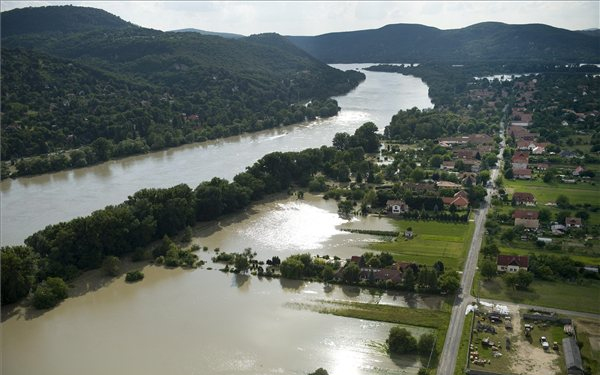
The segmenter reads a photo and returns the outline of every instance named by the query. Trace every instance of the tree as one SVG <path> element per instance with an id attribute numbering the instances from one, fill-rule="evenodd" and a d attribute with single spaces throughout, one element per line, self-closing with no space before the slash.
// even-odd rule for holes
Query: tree
<path id="1" fill-rule="evenodd" d="M 506 273 L 503 277 L 503 279 L 507 287 L 514 290 L 518 283 L 517 275 L 514 273 Z"/>
<path id="2" fill-rule="evenodd" d="M 504 178 L 511 180 L 514 176 L 514 174 L 512 168 L 508 168 L 504 173 Z"/>
<path id="3" fill-rule="evenodd" d="M 234 261 L 234 265 L 236 270 L 243 273 L 247 272 L 247 271 L 249 267 L 249 262 L 248 257 L 244 254 L 236 254 L 235 257 Z"/>
<path id="4" fill-rule="evenodd" d="M 425 177 L 425 173 L 422 168 L 416 167 L 411 173 L 411 179 L 416 182 L 418 182 L 422 181 Z"/>
<path id="5" fill-rule="evenodd" d="M 497 275 L 497 268 L 496 264 L 497 263 L 492 260 L 486 259 L 482 262 L 482 266 L 480 271 L 482 276 L 488 280 L 490 280 Z"/>
<path id="6" fill-rule="evenodd" d="M 351 136 L 347 133 L 344 132 L 340 133 L 336 133 L 333 139 L 333 147 L 341 151 L 348 149 L 350 146 L 350 138 Z"/>
<path id="7" fill-rule="evenodd" d="M 360 270 L 359 266 L 355 263 L 354 262 L 350 262 L 344 268 L 342 272 L 342 277 L 345 282 L 350 283 L 354 283 L 358 281 L 359 279 Z"/>
<path id="8" fill-rule="evenodd" d="M 451 294 L 455 293 L 459 289 L 460 285 L 460 280 L 459 276 L 457 272 L 446 272 L 439 277 L 438 283 L 438 287 L 443 291 L 445 291 Z"/>
<path id="9" fill-rule="evenodd" d="M 556 198 L 556 204 L 558 208 L 565 209 L 570 208 L 570 204 L 569 199 L 568 197 L 562 194 Z"/>
<path id="10" fill-rule="evenodd" d="M 104 260 L 102 266 L 103 271 L 108 275 L 111 276 L 118 276 L 121 266 L 121 262 L 119 258 L 114 256 L 107 256 Z"/>
<path id="11" fill-rule="evenodd" d="M 294 257 L 290 257 L 283 261 L 280 266 L 280 271 L 282 276 L 287 278 L 294 279 L 300 279 L 303 275 L 304 267 L 304 263 L 298 259 Z"/>
<path id="12" fill-rule="evenodd" d="M 190 226 L 187 226 L 184 230 L 184 232 L 182 238 L 182 242 L 187 243 L 191 242 L 192 238 L 192 230 Z"/>
<path id="13" fill-rule="evenodd" d="M 90 144 L 96 156 L 99 161 L 105 161 L 109 159 L 111 155 L 111 152 L 113 147 L 113 143 L 109 140 L 105 138 L 101 137 L 96 139 L 96 140 Z"/>
<path id="14" fill-rule="evenodd" d="M 333 279 L 334 277 L 334 272 L 333 268 L 329 265 L 327 265 L 323 268 L 321 276 L 324 282 L 326 283 Z"/>
<path id="15" fill-rule="evenodd" d="M 352 202 L 348 200 L 343 200 L 338 203 L 338 214 L 343 218 L 350 218 L 353 208 Z"/>
<path id="16" fill-rule="evenodd" d="M 418 350 L 418 353 L 423 356 L 429 356 L 433 349 L 434 356 L 435 358 L 435 348 L 434 346 L 436 339 L 434 335 L 429 333 L 425 333 L 420 336 L 418 342 L 417 346 Z"/>
<path id="17" fill-rule="evenodd" d="M 429 165 L 433 168 L 439 168 L 443 161 L 443 157 L 441 155 L 437 155 L 437 154 L 431 157 L 429 161 Z"/>
<path id="18" fill-rule="evenodd" d="M 142 280 L 145 276 L 143 272 L 138 270 L 134 270 L 134 271 L 127 272 L 126 276 L 125 281 L 130 283 Z"/>
<path id="19" fill-rule="evenodd" d="M 495 242 L 491 242 L 482 248 L 482 252 L 486 258 L 495 258 L 498 254 L 499 256 L 500 251 L 497 244 Z"/>
<path id="20" fill-rule="evenodd" d="M 327 371 L 321 367 L 314 372 L 307 375 L 329 375 Z"/>
<path id="21" fill-rule="evenodd" d="M 397 327 L 391 327 L 387 341 L 388 347 L 390 352 L 396 354 L 406 354 L 415 353 L 417 350 L 417 341 L 413 335 L 407 330 L 404 328 Z"/>
<path id="22" fill-rule="evenodd" d="M 408 267 L 405 273 L 403 283 L 404 289 L 411 292 L 415 290 L 416 280 L 416 276 L 412 268 L 413 267 Z"/>
<path id="23" fill-rule="evenodd" d="M 44 282 L 39 285 L 34 293 L 33 302 L 35 309 L 47 309 L 56 306 L 61 301 L 68 297 L 68 287 L 62 279 L 58 277 L 48 277 Z"/>
<path id="24" fill-rule="evenodd" d="M 35 278 L 38 268 L 38 263 L 39 257 L 30 246 L 12 246 L 3 248 L 0 253 L 1 279 L 1 300 L 3 305 L 15 302 L 28 295 L 31 288 L 35 282 Z"/>
<path id="25" fill-rule="evenodd" d="M 522 269 L 520 269 L 516 274 L 516 284 L 519 288 L 524 289 L 528 289 L 529 285 L 533 282 L 533 275 L 532 273 Z"/>
<path id="26" fill-rule="evenodd" d="M 351 144 L 356 147 L 362 147 L 365 152 L 370 153 L 374 153 L 378 151 L 380 146 L 379 136 L 377 133 L 377 126 L 372 122 L 367 122 L 354 131 L 355 132 L 351 140 Z"/>

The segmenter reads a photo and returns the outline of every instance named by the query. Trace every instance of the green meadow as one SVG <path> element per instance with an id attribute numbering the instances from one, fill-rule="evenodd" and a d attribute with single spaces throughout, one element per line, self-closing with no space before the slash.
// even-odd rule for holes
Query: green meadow
<path id="1" fill-rule="evenodd" d="M 463 223 L 447 223 L 431 221 L 397 220 L 396 225 L 401 234 L 398 238 L 391 242 L 371 244 L 370 248 L 374 250 L 391 252 L 396 260 L 405 261 L 411 261 L 420 264 L 432 265 L 438 260 L 443 262 L 445 266 L 455 269 L 461 268 L 469 248 L 474 230 L 474 225 L 471 221 L 467 224 Z M 403 238 L 404 231 L 411 226 L 414 234 L 414 239 L 407 239 Z"/>

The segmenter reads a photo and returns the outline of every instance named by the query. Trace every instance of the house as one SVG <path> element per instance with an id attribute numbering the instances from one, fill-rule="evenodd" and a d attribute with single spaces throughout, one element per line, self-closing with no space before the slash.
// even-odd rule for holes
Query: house
<path id="1" fill-rule="evenodd" d="M 572 173 L 573 176 L 580 176 L 580 175 L 584 170 L 585 169 L 581 166 L 577 166 L 577 167 Z"/>
<path id="2" fill-rule="evenodd" d="M 540 155 L 546 152 L 546 147 L 550 144 L 548 143 L 537 143 L 534 148 L 531 149 L 532 154 L 536 155 Z"/>
<path id="3" fill-rule="evenodd" d="M 517 142 L 517 150 L 526 151 L 534 148 L 535 146 L 534 142 L 522 140 Z"/>
<path id="4" fill-rule="evenodd" d="M 471 180 L 471 184 L 475 184 L 477 180 L 477 173 L 471 172 L 464 172 L 459 175 L 459 180 L 460 180 L 462 184 L 467 185 L 469 179 Z"/>
<path id="5" fill-rule="evenodd" d="M 443 162 L 440 167 L 440 169 L 445 170 L 447 171 L 452 170 L 455 168 L 455 162 L 453 161 L 443 161 Z"/>
<path id="6" fill-rule="evenodd" d="M 407 204 L 402 200 L 388 200 L 386 203 L 386 207 L 387 211 L 392 213 L 393 214 L 400 214 L 405 213 L 409 211 L 409 208 Z"/>
<path id="7" fill-rule="evenodd" d="M 469 204 L 469 200 L 466 198 L 461 196 L 455 197 L 442 197 L 442 202 L 443 200 L 444 205 L 450 206 L 454 205 L 457 208 L 467 208 Z"/>
<path id="8" fill-rule="evenodd" d="M 530 169 L 524 168 L 526 169 L 514 169 L 513 171 L 513 175 L 515 179 L 525 179 L 530 180 L 532 177 L 532 173 Z"/>
<path id="9" fill-rule="evenodd" d="M 513 273 L 517 272 L 522 269 L 526 271 L 528 268 L 528 256 L 503 255 L 497 255 L 497 270 L 500 272 L 506 272 Z"/>
<path id="10" fill-rule="evenodd" d="M 563 339 L 562 343 L 565 360 L 567 375 L 583 375 L 584 373 L 582 360 L 579 348 L 577 343 L 574 337 L 568 337 Z"/>
<path id="11" fill-rule="evenodd" d="M 526 169 L 528 166 L 529 156 L 528 152 L 524 152 L 522 151 L 514 154 L 511 161 L 512 163 L 512 169 Z"/>
<path id="12" fill-rule="evenodd" d="M 515 192 L 512 198 L 513 204 L 517 205 L 534 206 L 536 205 L 536 201 L 534 195 L 530 193 L 524 192 Z"/>
<path id="13" fill-rule="evenodd" d="M 455 189 L 457 190 L 461 188 L 462 186 L 459 184 L 454 183 L 449 181 L 438 181 L 437 183 L 437 187 L 441 189 Z"/>
<path id="14" fill-rule="evenodd" d="M 539 212 L 530 210 L 515 210 L 512 216 L 514 219 L 514 226 L 521 225 L 526 228 L 531 229 L 539 229 Z"/>
<path id="15" fill-rule="evenodd" d="M 457 158 L 462 159 L 475 159 L 478 152 L 477 150 L 469 149 L 462 149 L 461 150 L 457 150 L 454 154 Z"/>
<path id="16" fill-rule="evenodd" d="M 577 157 L 577 155 L 575 152 L 567 150 L 562 150 L 559 155 L 564 158 L 571 159 Z"/>
<path id="17" fill-rule="evenodd" d="M 581 228 L 582 226 L 582 219 L 577 217 L 566 217 L 565 220 L 565 226 L 568 228 Z"/>

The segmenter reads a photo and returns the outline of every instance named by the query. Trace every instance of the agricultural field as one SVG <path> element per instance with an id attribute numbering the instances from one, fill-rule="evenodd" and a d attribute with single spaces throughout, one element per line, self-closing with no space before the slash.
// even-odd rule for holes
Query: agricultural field
<path id="1" fill-rule="evenodd" d="M 400 233 L 399 237 L 392 242 L 376 243 L 369 246 L 373 250 L 390 252 L 397 261 L 411 261 L 420 264 L 432 265 L 438 260 L 443 262 L 445 266 L 454 269 L 461 269 L 470 245 L 475 225 L 471 222 L 467 224 L 459 223 L 446 223 L 431 221 L 397 220 L 396 224 Z M 415 236 L 411 239 L 404 239 L 403 232 L 410 226 Z"/>
<path id="2" fill-rule="evenodd" d="M 559 195 L 564 195 L 568 197 L 570 204 L 574 205 L 581 204 L 599 204 L 598 194 L 600 191 L 600 187 L 591 183 L 579 183 L 575 184 L 553 183 L 548 184 L 541 181 L 505 180 L 503 184 L 510 196 L 515 191 L 532 193 L 536 199 L 539 207 L 550 202 L 554 203 Z"/>

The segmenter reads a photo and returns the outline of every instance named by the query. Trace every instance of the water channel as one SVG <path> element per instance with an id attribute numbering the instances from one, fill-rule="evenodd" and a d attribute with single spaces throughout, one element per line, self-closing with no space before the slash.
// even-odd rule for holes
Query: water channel
<path id="1" fill-rule="evenodd" d="M 392 325 L 316 313 L 312 307 L 331 301 L 352 301 L 438 309 L 442 300 L 435 297 L 417 297 L 394 293 L 382 293 L 356 288 L 227 274 L 214 270 L 171 270 L 148 265 L 144 267 L 145 279 L 137 284 L 125 284 L 124 277 L 109 279 L 94 271 L 77 280 L 70 297 L 53 310 L 42 312 L 21 308 L 2 309 L 2 374 L 165 374 L 305 374 L 323 366 L 333 375 L 416 374 L 421 364 L 417 357 L 406 356 L 391 358 L 381 348 Z M 367 80 L 350 94 L 337 98 L 343 110 L 336 118 L 203 144 L 192 145 L 157 153 L 115 161 L 94 167 L 2 183 L 2 243 L 19 243 L 27 235 L 47 224 L 86 214 L 107 204 L 119 202 L 141 187 L 171 186 L 182 181 L 193 186 L 213 176 L 230 178 L 265 153 L 277 150 L 297 150 L 329 143 L 337 131 L 351 132 L 363 123 L 372 120 L 382 128 L 398 109 L 430 106 L 426 86 L 417 78 L 366 71 Z M 384 218 L 372 217 L 346 222 L 336 216 L 336 203 L 306 194 L 304 201 L 283 195 L 264 201 L 245 212 L 194 228 L 194 244 L 235 252 L 251 246 L 261 260 L 276 254 L 282 258 L 300 252 L 345 257 L 362 253 L 367 243 L 378 239 L 374 237 L 340 231 L 343 227 L 393 229 L 395 225 Z M 214 251 L 200 252 L 201 259 L 209 260 Z M 418 336 L 424 329 L 408 327 Z M 127 266 L 141 268 L 142 263 Z"/>

